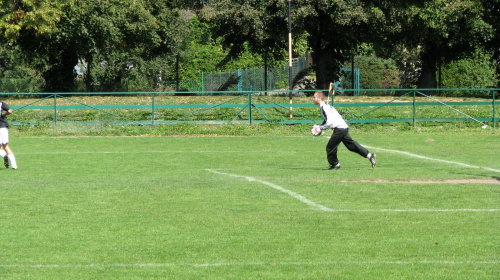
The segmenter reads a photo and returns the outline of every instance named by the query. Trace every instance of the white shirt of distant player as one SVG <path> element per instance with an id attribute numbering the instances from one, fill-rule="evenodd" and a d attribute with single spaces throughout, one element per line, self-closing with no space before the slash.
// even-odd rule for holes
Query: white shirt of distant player
<path id="1" fill-rule="evenodd" d="M 335 128 L 348 128 L 348 125 L 336 109 L 332 106 L 323 101 L 320 105 L 321 110 L 321 114 L 323 118 L 325 121 L 321 126 L 322 129 L 330 128 L 334 129 Z"/>

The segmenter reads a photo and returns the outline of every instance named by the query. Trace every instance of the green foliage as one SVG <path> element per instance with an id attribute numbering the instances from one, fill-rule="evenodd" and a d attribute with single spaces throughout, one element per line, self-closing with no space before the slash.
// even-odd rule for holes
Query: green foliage
<path id="1" fill-rule="evenodd" d="M 5 32 L 5 38 L 18 46 L 29 60 L 34 61 L 37 70 L 43 73 L 46 83 L 46 91 L 75 91 L 73 68 L 79 60 L 88 66 L 84 80 L 88 90 L 92 90 L 89 86 L 96 83 L 100 85 L 102 81 L 91 81 L 95 76 L 92 72 L 93 66 L 104 61 L 110 65 L 119 65 L 128 64 L 127 61 L 144 61 L 144 67 L 150 61 L 157 61 L 158 57 L 175 54 L 182 46 L 187 28 L 185 15 L 164 1 L 115 1 L 103 0 L 89 1 L 76 0 L 72 1 L 21 1 L 2 12 L 8 11 L 0 22 L 0 31 Z M 161 70 L 151 71 L 143 67 L 140 73 L 125 73 L 125 71 L 109 71 L 110 81 L 104 82 L 107 89 L 114 90 L 125 88 L 146 89 L 159 77 Z M 113 57 L 119 57 L 120 61 L 109 61 Z M 131 81 L 137 77 L 138 81 Z M 125 80 L 127 86 L 122 85 Z"/>
<path id="2" fill-rule="evenodd" d="M 0 6 L 0 34 L 4 35 L 0 37 L 0 41 L 14 43 L 18 42 L 26 31 L 35 36 L 52 36 L 60 31 L 58 25 L 65 12 L 73 6 L 75 0 L 41 0 L 37 1 L 31 0 L 18 0 L 16 1 L 2 1 L 2 6 Z"/>
<path id="3" fill-rule="evenodd" d="M 244 48 L 241 54 L 236 58 L 229 61 L 224 67 L 224 69 L 234 69 L 243 68 L 241 69 L 250 68 L 254 68 L 263 67 L 264 63 L 263 58 L 260 54 L 252 53 L 249 48 L 247 44 L 244 44 Z"/>
<path id="4" fill-rule="evenodd" d="M 17 93 L 32 92 L 34 93 L 43 91 L 44 80 L 35 70 L 27 68 L 23 69 L 22 67 L 18 70 L 22 72 L 23 76 L 26 75 L 26 77 L 20 78 L 17 72 L 6 71 L 0 79 L 0 92 L 11 93 Z"/>
<path id="5" fill-rule="evenodd" d="M 383 57 L 391 57 L 397 61 L 399 67 L 403 73 L 402 79 L 403 87 L 410 87 L 417 86 L 423 88 L 432 88 L 437 87 L 436 74 L 436 66 L 441 61 L 445 63 L 463 58 L 480 46 L 484 46 L 490 50 L 498 50 L 498 42 L 494 40 L 500 26 L 497 24 L 498 0 L 485 1 L 473 0 L 460 1 L 454 0 L 442 0 L 430 1 L 374 1 L 376 6 L 384 11 L 383 29 L 379 38 L 370 41 L 376 45 L 377 53 Z M 418 60 L 408 59 L 418 54 Z M 419 76 L 415 79 L 415 74 Z"/>
<path id="6" fill-rule="evenodd" d="M 247 49 L 259 55 L 268 57 L 269 61 L 281 61 L 283 58 L 283 46 L 286 41 L 282 31 L 286 29 L 286 23 L 283 3 L 279 1 L 223 1 L 207 1 L 206 5 L 199 12 L 200 18 L 204 21 L 211 23 L 214 37 L 220 39 L 220 43 L 223 48 L 227 49 L 227 54 L 221 65 L 225 64 L 233 59 L 235 59 Z"/>
<path id="7" fill-rule="evenodd" d="M 391 59 L 382 59 L 372 55 L 366 56 L 355 56 L 354 63 L 356 68 L 360 68 L 360 87 L 366 89 L 384 89 L 399 88 L 399 73 L 394 61 Z M 342 84 L 344 88 L 352 88 L 351 84 L 352 80 L 351 75 L 345 75 L 342 80 Z"/>
<path id="8" fill-rule="evenodd" d="M 379 33 L 380 26 L 381 14 L 378 10 L 372 8 L 374 4 L 363 1 L 301 1 L 295 2 L 296 11 L 293 15 L 294 21 L 294 30 L 298 30 L 299 33 L 306 33 L 308 45 L 312 51 L 312 56 L 315 63 L 315 70 L 317 78 L 317 88 L 328 88 L 329 82 L 338 79 L 338 72 L 344 62 L 352 57 L 356 52 L 356 48 L 352 46 L 357 46 L 364 42 L 368 41 Z"/>
<path id="9" fill-rule="evenodd" d="M 172 8 L 164 1 L 127 2 L 126 5 L 114 5 L 112 10 L 103 9 L 102 3 L 93 1 L 82 1 L 82 12 L 75 12 L 75 20 L 79 22 L 78 26 L 83 26 L 89 35 L 81 37 L 83 52 L 81 56 L 85 58 L 87 64 L 92 65 L 86 77 L 94 90 L 107 91 L 142 91 L 163 90 L 161 81 L 172 75 L 176 56 L 185 46 L 185 35 L 188 29 L 186 16 L 185 12 Z"/>
<path id="10" fill-rule="evenodd" d="M 291 4 L 293 47 L 293 57 L 301 56 L 306 52 L 312 52 L 317 88 L 326 88 L 328 83 L 336 78 L 340 66 L 354 55 L 361 55 L 363 43 L 373 45 L 379 57 L 395 59 L 402 75 L 401 87 L 435 85 L 435 67 L 438 61 L 455 61 L 466 56 L 477 48 L 484 48 L 496 61 L 500 57 L 498 13 L 500 8 L 499 0 L 373 1 L 340 0 L 330 1 L 277 1 L 191 0 L 187 1 L 157 0 L 124 1 L 116 0 L 10 0 L 0 2 L 0 43 L 15 47 L 18 51 L 15 61 L 16 68 L 2 65 L 4 59 L 0 56 L 0 78 L 8 91 L 76 91 L 163 90 L 172 89 L 172 82 L 179 76 L 183 89 L 198 90 L 201 71 L 206 73 L 244 68 L 262 67 L 265 60 L 270 67 L 282 64 L 287 60 L 288 3 Z M 387 66 L 385 73 L 362 71 L 362 83 L 368 83 L 363 77 L 374 75 L 370 87 L 391 88 L 397 81 L 392 65 Z M 79 61 L 88 71 L 75 82 L 74 67 Z M 174 65 L 179 56 L 179 74 Z M 35 78 L 25 84 L 26 76 Z"/>
<path id="11" fill-rule="evenodd" d="M 153 70 L 153 68 L 148 68 L 148 63 L 141 58 L 136 56 L 135 57 L 129 56 L 126 53 L 115 52 L 108 55 L 106 60 L 100 60 L 100 62 L 94 64 L 92 73 L 90 73 L 94 82 L 93 88 L 97 91 L 107 92 L 118 91 L 128 92 L 129 91 L 151 91 L 155 85 L 153 86 L 154 78 L 148 79 L 149 73 L 145 72 L 146 69 Z M 157 78 L 158 80 L 159 73 L 157 73 Z"/>
<path id="12" fill-rule="evenodd" d="M 40 72 L 29 66 L 29 64 L 24 62 L 20 53 L 17 48 L 11 46 L 7 44 L 0 47 L 0 92 L 6 92 L 10 93 L 21 92 L 39 92 L 43 90 L 44 84 L 44 80 Z"/>
<path id="13" fill-rule="evenodd" d="M 186 47 L 182 52 L 180 58 L 180 69 L 179 76 L 181 80 L 199 80 L 200 78 L 201 72 L 213 72 L 217 70 L 217 65 L 224 59 L 225 54 L 220 45 L 212 36 L 211 26 L 209 24 L 200 22 L 197 17 L 193 17 L 190 21 L 190 26 L 189 31 L 186 35 Z M 172 70 L 168 79 L 171 80 L 175 79 L 175 74 Z"/>
<path id="14" fill-rule="evenodd" d="M 483 88 L 494 87 L 498 81 L 498 77 L 496 73 L 496 64 L 490 60 L 490 55 L 477 49 L 476 51 L 471 57 L 451 62 L 445 65 L 442 70 L 442 88 Z M 460 93 L 467 95 L 473 94 L 477 96 L 477 92 L 466 91 Z M 490 92 L 486 91 L 481 93 L 485 96 L 490 96 Z M 443 95 L 447 95 L 452 94 L 457 96 L 457 93 L 444 92 Z"/>

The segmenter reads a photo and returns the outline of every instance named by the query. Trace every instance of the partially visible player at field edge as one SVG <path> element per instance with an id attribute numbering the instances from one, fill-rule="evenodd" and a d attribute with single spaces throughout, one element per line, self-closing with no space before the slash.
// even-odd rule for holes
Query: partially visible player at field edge
<path id="1" fill-rule="evenodd" d="M 340 163 L 337 156 L 339 143 L 343 143 L 349 151 L 357 153 L 363 157 L 368 158 L 372 166 L 375 167 L 376 163 L 376 158 L 375 154 L 371 153 L 357 142 L 352 139 L 349 133 L 347 124 L 340 114 L 338 112 L 332 105 L 328 104 L 324 101 L 325 97 L 324 93 L 320 91 L 314 92 L 313 102 L 320 107 L 320 112 L 324 122 L 319 126 L 322 131 L 329 128 L 333 129 L 333 133 L 326 147 L 327 157 L 331 170 L 335 170 L 340 168 Z"/>
<path id="2" fill-rule="evenodd" d="M 15 157 L 9 145 L 9 129 L 8 131 L 9 123 L 5 120 L 6 116 L 12 114 L 13 111 L 9 107 L 6 103 L 0 101 L 0 145 L 2 149 L 0 151 L 0 156 L 4 158 L 4 164 L 6 168 L 9 168 L 9 162 L 13 169 L 17 169 L 17 165 Z"/>

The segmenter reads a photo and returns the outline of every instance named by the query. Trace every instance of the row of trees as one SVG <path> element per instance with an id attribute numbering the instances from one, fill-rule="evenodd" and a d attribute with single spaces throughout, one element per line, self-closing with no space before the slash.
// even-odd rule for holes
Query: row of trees
<path id="1" fill-rule="evenodd" d="M 151 90 L 157 88 L 160 80 L 191 79 L 199 75 L 199 71 L 212 71 L 234 67 L 252 67 L 283 64 L 287 56 L 288 35 L 288 3 L 292 6 L 291 10 L 294 57 L 308 52 L 312 54 L 318 88 L 327 88 L 330 81 L 337 80 L 340 68 L 361 55 L 369 55 L 393 61 L 401 73 L 416 77 L 415 86 L 423 88 L 434 88 L 438 86 L 438 79 L 452 79 L 439 75 L 441 66 L 458 67 L 463 59 L 486 58 L 487 67 L 496 67 L 491 79 L 491 86 L 499 86 L 494 82 L 500 72 L 500 0 L 290 0 L 249 0 L 245 1 L 223 0 L 7 0 L 0 3 L 0 78 L 28 78 L 43 81 L 43 91 L 52 92 L 77 91 L 75 64 L 84 70 L 84 91 L 123 90 L 124 80 L 128 80 L 129 90 Z M 486 67 L 483 59 L 479 65 L 474 67 Z"/>

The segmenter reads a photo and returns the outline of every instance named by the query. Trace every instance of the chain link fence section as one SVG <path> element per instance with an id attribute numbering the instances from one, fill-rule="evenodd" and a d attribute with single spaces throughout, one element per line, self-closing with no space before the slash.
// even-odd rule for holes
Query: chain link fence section
<path id="1" fill-rule="evenodd" d="M 191 82 L 187 87 L 179 87 L 179 91 L 185 91 L 192 92 L 199 91 L 203 94 L 214 94 L 215 91 L 218 95 L 229 94 L 236 92 L 249 91 L 255 91 L 264 93 L 274 90 L 284 90 L 288 89 L 288 65 L 281 67 L 275 67 L 264 69 L 266 67 L 246 69 L 238 69 L 234 71 L 211 73 L 202 73 L 200 79 L 198 86 Z M 307 61 L 306 57 L 293 59 L 292 76 L 294 76 L 307 67 Z M 168 82 L 169 85 L 174 85 L 176 82 Z M 183 81 L 178 82 L 183 84 Z"/>

